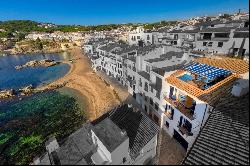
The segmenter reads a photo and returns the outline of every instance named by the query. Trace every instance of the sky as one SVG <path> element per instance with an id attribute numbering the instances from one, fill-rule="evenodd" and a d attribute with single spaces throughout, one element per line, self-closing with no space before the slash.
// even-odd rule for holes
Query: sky
<path id="1" fill-rule="evenodd" d="M 140 23 L 155 22 L 163 20 L 184 20 L 194 16 L 215 15 L 221 13 L 234 13 L 241 9 L 242 11 L 249 12 L 249 0 L 5 0 L 0 2 L 0 21 L 11 20 L 31 20 L 41 22 L 46 22 L 58 24 L 94 25 L 116 23 Z"/>

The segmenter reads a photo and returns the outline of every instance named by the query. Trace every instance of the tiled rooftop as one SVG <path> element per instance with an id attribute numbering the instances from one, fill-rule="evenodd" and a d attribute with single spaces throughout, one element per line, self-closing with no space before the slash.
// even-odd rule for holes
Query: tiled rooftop
<path id="1" fill-rule="evenodd" d="M 184 53 L 185 52 L 177 52 L 171 51 L 169 52 L 168 52 L 164 54 L 160 55 L 160 57 L 158 58 L 149 59 L 145 60 L 148 61 L 150 63 L 162 61 L 166 60 L 170 60 L 174 57 L 178 58 L 182 58 Z"/>
<path id="2" fill-rule="evenodd" d="M 196 97 L 203 101 L 208 102 L 212 102 L 209 100 L 213 100 L 214 95 L 215 95 L 221 91 L 224 91 L 221 89 L 225 88 L 235 81 L 239 77 L 238 72 L 239 73 L 245 72 L 244 67 L 244 63 L 246 65 L 244 61 L 236 59 L 222 59 L 220 60 L 216 59 L 201 58 L 194 60 L 196 61 L 200 63 L 200 62 L 204 62 L 206 64 L 211 66 L 218 67 L 232 71 L 237 71 L 238 73 L 234 73 L 230 75 L 216 83 L 216 82 L 211 86 L 206 89 L 201 89 L 200 87 L 190 83 L 190 81 L 186 82 L 179 79 L 178 77 L 182 75 L 187 71 L 185 70 L 179 70 L 168 77 L 166 79 L 167 82 L 174 86 L 175 86 L 180 89 L 191 95 Z M 242 69 L 235 65 L 241 65 Z M 232 63 L 235 62 L 235 64 Z"/>
<path id="3" fill-rule="evenodd" d="M 230 58 L 223 57 L 223 59 L 211 58 L 198 58 L 194 60 L 194 61 L 205 64 L 212 66 L 221 68 L 229 70 L 234 73 L 239 74 L 243 74 L 247 72 L 249 72 L 249 64 L 245 61 L 240 59 Z"/>
<path id="4" fill-rule="evenodd" d="M 120 128 L 116 125 L 109 119 L 107 119 L 109 118 L 105 119 L 94 126 L 93 130 L 97 136 L 109 151 L 111 152 L 116 148 L 128 138 L 126 134 L 122 134 L 122 132 Z"/>
<path id="5" fill-rule="evenodd" d="M 232 27 L 220 27 L 216 28 L 206 28 L 199 31 L 203 33 L 206 32 L 211 32 L 209 33 L 216 32 L 223 32 L 228 33 L 232 30 L 230 29 L 235 29 Z"/>
<path id="6" fill-rule="evenodd" d="M 185 158 L 182 164 L 185 165 L 226 165 L 249 165 L 249 94 L 245 95 L 247 96 L 237 98 L 230 96 L 222 98 L 217 106 L 210 116 L 201 132 L 193 146 L 190 151 Z"/>

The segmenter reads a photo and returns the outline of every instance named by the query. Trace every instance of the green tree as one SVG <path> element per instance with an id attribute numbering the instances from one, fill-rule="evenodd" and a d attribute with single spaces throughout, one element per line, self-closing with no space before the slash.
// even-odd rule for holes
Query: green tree
<path id="1" fill-rule="evenodd" d="M 43 49 L 43 45 L 39 37 L 35 40 L 35 41 L 34 45 L 36 49 L 42 50 Z"/>

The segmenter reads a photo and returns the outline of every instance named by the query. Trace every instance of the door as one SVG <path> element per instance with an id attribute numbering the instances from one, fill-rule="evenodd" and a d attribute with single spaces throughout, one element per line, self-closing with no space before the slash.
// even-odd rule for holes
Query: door
<path id="1" fill-rule="evenodd" d="M 174 133 L 173 137 L 183 146 L 186 151 L 188 147 L 188 142 L 175 130 L 174 129 Z"/>

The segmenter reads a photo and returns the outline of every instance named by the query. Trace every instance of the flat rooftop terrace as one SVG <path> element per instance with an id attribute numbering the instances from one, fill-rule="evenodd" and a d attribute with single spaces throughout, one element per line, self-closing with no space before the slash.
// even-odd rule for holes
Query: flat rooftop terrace
<path id="1" fill-rule="evenodd" d="M 172 85 L 184 91 L 189 94 L 207 102 L 217 95 L 221 93 L 226 86 L 227 86 L 233 83 L 237 79 L 241 77 L 240 75 L 249 71 L 249 67 L 247 62 L 238 59 L 228 58 L 223 59 L 201 58 L 196 59 L 190 64 L 184 67 L 183 69 L 179 70 L 166 78 L 166 81 Z"/>

